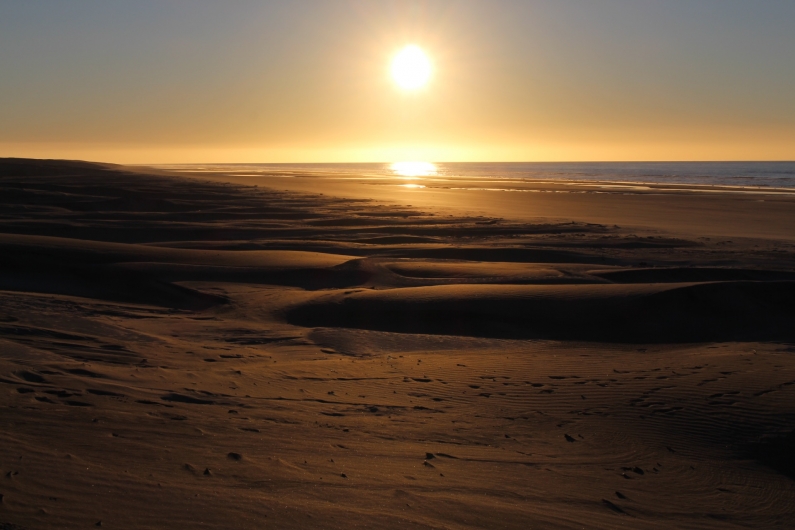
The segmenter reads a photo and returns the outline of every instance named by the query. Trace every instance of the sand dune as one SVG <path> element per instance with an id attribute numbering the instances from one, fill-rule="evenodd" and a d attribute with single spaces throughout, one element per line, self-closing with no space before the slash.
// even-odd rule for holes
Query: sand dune
<path id="1" fill-rule="evenodd" d="M 405 528 L 784 528 L 792 526 L 795 490 L 792 454 L 795 423 L 795 247 L 777 234 L 788 217 L 777 207 L 740 237 L 703 237 L 678 229 L 680 222 L 625 226 L 618 220 L 582 220 L 582 212 L 558 208 L 555 220 L 471 215 L 449 189 L 450 208 L 407 206 L 346 196 L 343 189 L 313 178 L 311 194 L 209 180 L 86 162 L 0 160 L 0 528 Z M 728 217 L 737 203 L 714 193 L 708 199 L 688 198 Z M 673 194 L 654 196 L 655 209 L 676 215 L 681 198 Z M 602 209 L 603 196 L 550 202 Z"/>
<path id="2" fill-rule="evenodd" d="M 344 270 L 335 274 L 334 266 L 347 261 L 351 257 L 296 251 L 210 251 L 177 249 L 37 236 L 25 236 L 2 234 L 0 238 L 0 263 L 3 273 L 0 277 L 0 289 L 59 294 L 188 309 L 203 309 L 226 302 L 225 298 L 209 295 L 174 284 L 175 281 L 202 280 L 235 281 L 308 286 L 313 283 L 324 285 L 344 285 L 357 280 Z"/>
<path id="3" fill-rule="evenodd" d="M 288 319 L 292 323 L 312 327 L 347 327 L 412 333 L 538 339 L 579 340 L 640 343 L 662 343 L 752 340 L 795 340 L 795 305 L 795 282 L 717 282 L 700 284 L 571 285 L 549 286 L 455 285 L 356 292 L 323 296 L 290 310 Z"/>

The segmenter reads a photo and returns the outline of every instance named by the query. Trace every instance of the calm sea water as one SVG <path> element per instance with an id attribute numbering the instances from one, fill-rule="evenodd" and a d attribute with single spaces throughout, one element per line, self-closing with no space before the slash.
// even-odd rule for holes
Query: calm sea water
<path id="1" fill-rule="evenodd" d="M 453 179 L 457 177 L 507 179 L 528 179 L 627 182 L 775 188 L 795 188 L 795 162 L 631 162 L 611 163 L 415 163 L 396 167 L 392 164 L 226 164 L 162 165 L 163 169 L 217 172 L 254 175 L 275 173 L 284 174 L 306 174 L 384 176 L 405 175 L 407 171 L 415 176 L 433 176 Z"/>

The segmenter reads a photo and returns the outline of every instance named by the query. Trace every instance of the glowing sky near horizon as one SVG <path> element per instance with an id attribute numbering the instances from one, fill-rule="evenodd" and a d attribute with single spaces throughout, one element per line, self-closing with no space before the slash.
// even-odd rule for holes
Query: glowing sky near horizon
<path id="1" fill-rule="evenodd" d="M 791 0 L 508 0 L 382 1 L 360 0 L 274 1 L 32 0 L 0 3 L 0 156 L 75 158 L 127 163 L 256 162 L 656 160 L 795 159 L 795 3 Z M 391 65 L 398 52 L 410 44 L 420 47 L 433 64 L 431 80 L 418 91 L 397 87 Z"/>

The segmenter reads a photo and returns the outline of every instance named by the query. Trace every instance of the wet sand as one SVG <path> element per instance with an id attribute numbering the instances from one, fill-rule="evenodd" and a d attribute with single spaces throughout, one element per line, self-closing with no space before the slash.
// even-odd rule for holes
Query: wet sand
<path id="1" fill-rule="evenodd" d="M 107 528 L 763 528 L 791 526 L 795 495 L 795 196 L 787 193 L 752 194 L 678 187 L 612 188 L 607 184 L 520 183 L 525 191 L 450 190 L 420 178 L 417 189 L 351 179 L 176 175 L 161 171 L 96 164 L 0 159 L 0 529 Z"/>
<path id="2" fill-rule="evenodd" d="M 722 187 L 677 184 L 671 185 L 642 183 L 513 179 L 478 179 L 470 177 L 436 177 L 386 178 L 374 175 L 306 174 L 285 171 L 246 176 L 233 172 L 182 172 L 186 176 L 247 185 L 258 185 L 279 189 L 361 199 L 372 199 L 460 215 L 481 215 L 529 222 L 574 221 L 586 223 L 617 224 L 626 229 L 637 229 L 690 236 L 749 237 L 795 241 L 795 189 L 782 188 Z"/>

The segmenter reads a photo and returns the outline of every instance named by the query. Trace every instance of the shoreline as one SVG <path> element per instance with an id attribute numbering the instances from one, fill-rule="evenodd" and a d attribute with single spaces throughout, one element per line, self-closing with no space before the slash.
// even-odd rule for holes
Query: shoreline
<path id="1" fill-rule="evenodd" d="M 462 183 L 472 182 L 493 183 L 508 182 L 522 184 L 535 184 L 549 186 L 564 185 L 590 187 L 624 187 L 636 190 L 645 189 L 659 191 L 705 192 L 714 193 L 790 194 L 795 196 L 795 187 L 740 186 L 703 184 L 655 183 L 646 181 L 614 180 L 521 178 L 495 177 L 431 176 L 406 177 L 397 175 L 389 176 L 370 174 L 349 174 L 343 175 L 332 173 L 300 173 L 292 171 L 287 174 L 276 174 L 272 171 L 258 173 L 240 174 L 226 170 L 208 170 L 204 171 L 167 169 L 157 166 L 140 165 L 126 167 L 146 169 L 156 169 L 190 177 L 211 176 L 220 176 L 232 178 L 298 178 L 351 181 L 384 181 L 382 185 L 400 185 L 389 183 L 393 181 L 410 181 Z M 477 188 L 478 191 L 525 191 L 520 189 Z M 471 188 L 456 188 L 433 185 L 425 185 L 426 188 L 455 189 L 473 189 Z"/>
<path id="2" fill-rule="evenodd" d="M 422 177 L 410 178 L 350 175 L 331 175 L 281 176 L 267 175 L 247 176 L 226 172 L 177 172 L 182 177 L 307 193 L 319 193 L 340 198 L 373 200 L 385 204 L 399 204 L 428 209 L 444 214 L 463 215 L 469 214 L 531 222 L 570 220 L 589 223 L 616 224 L 630 229 L 659 234 L 716 237 L 758 237 L 786 242 L 795 242 L 795 191 L 745 189 L 639 183 L 576 181 L 524 180 L 518 190 L 484 189 L 474 183 L 492 183 L 487 179 L 455 179 L 456 186 L 439 186 L 437 177 Z"/>

